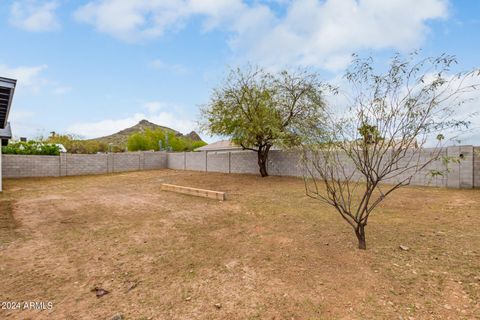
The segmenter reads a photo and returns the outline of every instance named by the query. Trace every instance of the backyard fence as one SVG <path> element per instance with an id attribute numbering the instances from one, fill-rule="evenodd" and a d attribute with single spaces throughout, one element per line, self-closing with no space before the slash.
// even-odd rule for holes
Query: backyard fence
<path id="1" fill-rule="evenodd" d="M 57 176 L 68 176 L 98 174 L 102 174 L 118 172 L 159 169 L 166 168 L 167 157 L 166 152 L 128 152 L 126 153 L 86 154 L 71 154 L 63 153 L 58 156 L 28 155 L 8 155 L 6 154 L 2 156 L 2 173 L 4 178 L 34 177 Z"/>
<path id="2" fill-rule="evenodd" d="M 2 155 L 2 172 L 4 178 L 59 176 L 66 176 L 113 173 L 118 172 L 159 169 L 170 168 L 170 169 L 228 173 L 259 174 L 256 153 L 251 151 L 211 152 L 136 152 L 97 154 L 62 154 L 58 156 L 18 155 Z M 428 173 L 432 170 L 445 170 L 445 165 L 440 161 L 434 162 L 415 176 L 412 181 L 412 185 L 418 185 L 457 188 L 480 188 L 480 147 L 466 146 L 445 147 L 442 151 L 442 156 L 462 157 L 460 163 L 451 163 L 447 174 L 433 178 Z M 305 173 L 300 161 L 301 157 L 301 152 L 272 150 L 269 155 L 267 166 L 269 174 L 276 176 L 289 176 L 302 177 Z M 354 165 L 346 160 L 345 166 L 347 170 L 355 170 Z M 426 158 L 433 149 L 423 149 L 422 153 Z"/>
<path id="3" fill-rule="evenodd" d="M 431 177 L 431 170 L 445 171 L 445 164 L 439 160 L 432 163 L 413 177 L 411 184 L 416 185 L 457 188 L 467 188 L 480 187 L 480 147 L 466 146 L 445 147 L 441 152 L 441 156 L 462 157 L 460 163 L 449 163 L 448 168 L 448 173 L 442 176 Z M 207 152 L 180 152 L 167 154 L 167 167 L 172 169 L 213 172 L 252 174 L 259 174 L 256 153 L 251 151 L 234 151 L 230 152 L 211 151 Z M 297 151 L 284 151 L 274 150 L 269 153 L 267 168 L 270 175 L 279 176 L 289 176 L 302 177 L 306 173 L 301 162 L 301 154 Z M 356 166 L 346 158 L 345 167 L 346 172 L 353 172 Z M 428 159 L 430 154 L 436 149 L 422 149 L 421 157 Z M 405 178 L 408 173 L 403 174 L 387 182 L 394 182 Z"/>

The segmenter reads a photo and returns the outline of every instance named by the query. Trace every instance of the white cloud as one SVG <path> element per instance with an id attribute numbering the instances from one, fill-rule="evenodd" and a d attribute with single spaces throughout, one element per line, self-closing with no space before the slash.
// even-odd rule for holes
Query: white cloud
<path id="1" fill-rule="evenodd" d="M 196 128 L 197 126 L 195 121 L 188 118 L 180 116 L 178 114 L 171 112 L 166 112 L 164 111 L 147 118 L 152 122 L 164 126 L 171 128 L 185 134 L 197 129 Z"/>
<path id="2" fill-rule="evenodd" d="M 41 74 L 49 67 L 46 65 L 32 66 L 28 66 L 10 67 L 6 65 L 0 64 L 0 74 L 5 77 L 15 79 L 17 80 L 17 88 L 21 89 L 23 88 L 30 89 L 35 92 L 39 91 L 40 88 L 49 82 Z"/>
<path id="3" fill-rule="evenodd" d="M 23 94 L 29 92 L 38 93 L 46 88 L 50 92 L 55 95 L 63 95 L 72 91 L 72 87 L 63 85 L 59 82 L 48 79 L 43 75 L 48 68 L 49 67 L 45 64 L 34 66 L 22 66 L 12 67 L 4 64 L 0 64 L 0 76 L 11 78 L 17 80 L 16 95 Z"/>
<path id="4" fill-rule="evenodd" d="M 177 75 L 184 75 L 188 73 L 189 69 L 185 65 L 179 64 L 169 64 L 160 59 L 156 59 L 151 62 L 151 66 L 155 69 L 167 71 Z"/>
<path id="5" fill-rule="evenodd" d="M 219 26 L 225 26 L 228 30 L 241 32 L 248 29 L 253 29 L 258 22 L 262 20 L 268 21 L 272 19 L 273 15 L 266 5 L 257 5 L 248 6 L 240 0 L 152 0 L 125 1 L 121 0 L 101 0 L 99 1 L 92 1 L 78 8 L 74 15 L 77 21 L 92 25 L 98 30 L 128 42 L 132 42 L 162 36 L 167 31 L 180 29 L 191 17 L 200 16 L 205 18 L 204 29 L 207 31 Z"/>
<path id="6" fill-rule="evenodd" d="M 427 20 L 447 17 L 447 3 L 443 0 L 398 0 L 394 1 L 374 0 L 345 0 L 341 1 L 331 0 L 324 1 L 308 0 L 299 0 L 293 2 L 288 8 L 286 15 L 272 28 L 258 32 L 252 37 L 237 36 L 234 40 L 233 45 L 250 58 L 268 64 L 291 64 L 309 66 L 313 65 L 332 70 L 342 69 L 349 63 L 351 53 L 364 49 L 377 49 L 392 48 L 400 50 L 408 50 L 420 45 L 428 31 L 426 24 Z"/>
<path id="7" fill-rule="evenodd" d="M 139 38 L 149 38 L 163 35 L 165 29 L 174 27 L 184 15 L 184 10 L 180 4 L 181 1 L 149 1 L 145 0 L 135 1 L 110 0 L 99 1 L 91 2 L 79 8 L 75 13 L 75 17 L 78 21 L 94 25 L 98 30 L 112 35 L 117 38 L 127 41 L 133 41 Z"/>
<path id="8" fill-rule="evenodd" d="M 49 1 L 23 0 L 21 1 L 14 1 L 10 10 L 10 23 L 19 28 L 28 31 L 35 32 L 50 31 L 58 29 L 60 25 L 57 19 L 55 10 L 59 7 L 57 1 Z"/>
<path id="9" fill-rule="evenodd" d="M 451 94 L 455 89 L 464 88 L 463 93 L 455 98 L 447 100 L 447 104 L 455 107 L 455 119 L 462 120 L 470 122 L 469 129 L 464 129 L 462 133 L 456 132 L 450 132 L 448 136 L 452 137 L 459 136 L 454 140 L 458 140 L 457 144 L 472 144 L 477 146 L 480 145 L 480 72 L 475 75 L 473 75 L 464 79 L 458 78 L 453 78 L 453 76 L 447 76 L 446 78 L 452 82 L 450 89 L 446 93 L 446 95 Z M 464 101 L 465 102 L 457 106 L 460 101 Z"/>
<path id="10" fill-rule="evenodd" d="M 377 49 L 392 48 L 398 50 L 407 50 L 420 46 L 428 32 L 427 21 L 447 17 L 448 0 L 324 0 L 270 1 L 264 4 L 239 0 L 192 0 L 146 1 L 100 0 L 86 4 L 78 9 L 75 15 L 78 20 L 93 25 L 99 30 L 122 40 L 131 41 L 162 36 L 166 31 L 179 29 L 192 18 L 198 16 L 204 18 L 204 31 L 220 28 L 231 33 L 230 45 L 238 58 L 251 60 L 267 65 L 296 65 L 315 66 L 333 70 L 341 69 L 349 63 L 351 53 L 364 49 Z M 274 10 L 272 6 L 283 6 L 283 10 Z"/>
<path id="11" fill-rule="evenodd" d="M 109 135 L 136 124 L 141 120 L 145 118 L 145 115 L 139 113 L 127 118 L 119 119 L 107 119 L 99 121 L 93 122 L 86 122 L 76 123 L 72 125 L 67 128 L 67 132 L 77 134 L 83 136 L 87 138 L 94 138 Z"/>
<path id="12" fill-rule="evenodd" d="M 437 110 L 448 107 L 453 111 L 449 118 L 451 120 L 467 121 L 471 123 L 467 129 L 463 127 L 434 133 L 430 135 L 425 146 L 430 147 L 434 147 L 437 143 L 436 134 L 443 133 L 446 139 L 444 142 L 448 145 L 456 144 L 463 145 L 480 145 L 480 74 L 473 72 L 467 78 L 456 77 L 452 74 L 444 74 L 443 76 L 447 81 L 446 85 L 439 87 L 437 100 L 442 101 Z M 345 116 L 349 117 L 350 107 L 355 106 L 355 100 L 359 94 L 366 94 L 365 100 L 369 98 L 372 91 L 360 85 L 354 86 L 342 76 L 338 75 L 330 80 L 329 83 L 339 88 L 339 94 L 332 94 L 327 91 L 325 97 L 331 114 L 333 118 L 341 118 Z M 424 83 L 416 86 L 412 82 L 408 89 L 404 85 L 399 93 L 401 99 L 408 94 L 407 91 L 413 92 L 417 92 L 420 88 L 424 88 L 424 84 L 429 84 L 437 78 L 438 73 L 429 72 L 425 74 Z M 444 113 L 438 112 L 439 116 Z M 458 90 L 459 92 L 453 93 Z"/>

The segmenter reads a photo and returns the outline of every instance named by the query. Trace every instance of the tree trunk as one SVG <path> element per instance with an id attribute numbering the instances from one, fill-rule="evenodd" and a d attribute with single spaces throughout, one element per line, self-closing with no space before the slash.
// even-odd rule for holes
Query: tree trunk
<path id="1" fill-rule="evenodd" d="M 364 250 L 366 250 L 366 246 L 365 229 L 365 225 L 361 224 L 360 223 L 357 227 L 357 228 L 355 231 L 358 241 L 358 248 Z"/>
<path id="2" fill-rule="evenodd" d="M 271 146 L 266 146 L 265 149 L 261 148 L 260 147 L 257 153 L 258 157 L 258 161 L 259 169 L 261 176 L 264 177 L 268 176 L 267 167 L 268 154 L 270 147 Z"/>

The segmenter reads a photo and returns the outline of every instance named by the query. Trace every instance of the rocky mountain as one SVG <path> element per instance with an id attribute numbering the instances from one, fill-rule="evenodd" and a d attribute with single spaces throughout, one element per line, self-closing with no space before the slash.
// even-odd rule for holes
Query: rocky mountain
<path id="1" fill-rule="evenodd" d="M 185 135 L 185 137 L 186 137 L 193 141 L 203 141 L 199 135 L 194 131 L 191 131 L 191 132 Z"/>
<path id="2" fill-rule="evenodd" d="M 107 136 L 91 139 L 90 140 L 108 144 L 112 144 L 121 147 L 126 146 L 128 138 L 131 135 L 138 132 L 143 132 L 148 129 L 152 130 L 161 129 L 167 132 L 172 132 L 177 136 L 182 137 L 194 141 L 202 141 L 199 135 L 194 131 L 184 135 L 178 131 L 167 127 L 158 125 L 148 121 L 149 120 L 141 120 L 139 123 L 131 127 L 122 130 L 114 134 Z"/>

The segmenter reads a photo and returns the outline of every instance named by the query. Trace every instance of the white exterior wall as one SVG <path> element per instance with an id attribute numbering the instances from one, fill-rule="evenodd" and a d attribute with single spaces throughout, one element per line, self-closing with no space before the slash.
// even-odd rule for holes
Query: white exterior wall
<path id="1" fill-rule="evenodd" d="M 0 145 L 0 191 L 1 193 L 3 189 L 2 188 L 2 149 Z"/>

